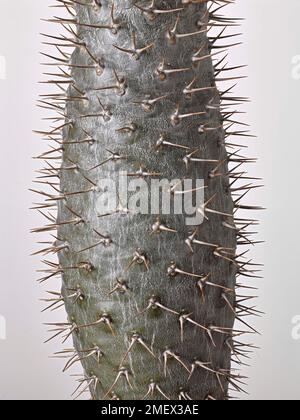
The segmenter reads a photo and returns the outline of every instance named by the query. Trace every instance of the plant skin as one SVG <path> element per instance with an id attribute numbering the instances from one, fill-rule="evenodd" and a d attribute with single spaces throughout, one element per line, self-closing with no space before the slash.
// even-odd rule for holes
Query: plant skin
<path id="1" fill-rule="evenodd" d="M 55 243 L 41 253 L 57 253 L 60 262 L 46 261 L 47 268 L 41 282 L 62 275 L 62 291 L 47 299 L 52 310 L 64 304 L 69 320 L 63 324 L 49 324 L 55 336 L 73 337 L 74 349 L 61 351 L 55 356 L 69 358 L 65 370 L 81 361 L 85 373 L 74 395 L 78 397 L 88 389 L 93 399 L 156 400 L 227 400 L 230 388 L 241 392 L 241 378 L 232 368 L 232 361 L 239 364 L 249 353 L 239 337 L 245 332 L 255 332 L 244 318 L 258 313 L 246 304 L 250 297 L 241 296 L 242 281 L 237 282 L 237 277 L 255 277 L 252 263 L 245 258 L 244 247 L 253 244 L 252 233 L 247 231 L 256 221 L 237 216 L 237 210 L 257 209 L 240 203 L 245 194 L 255 187 L 241 165 L 254 161 L 242 156 L 240 143 L 250 135 L 244 129 L 238 130 L 236 105 L 245 99 L 232 96 L 231 89 L 219 90 L 218 83 L 238 80 L 227 65 L 224 50 L 234 44 L 235 33 L 226 34 L 239 21 L 222 16 L 223 9 L 230 1 L 209 1 L 167 0 L 163 1 L 57 0 L 70 14 L 69 18 L 56 17 L 49 20 L 65 28 L 65 35 L 49 36 L 47 42 L 55 46 L 56 54 L 46 56 L 59 68 L 50 74 L 48 82 L 60 88 L 59 93 L 46 95 L 39 105 L 56 112 L 55 127 L 40 134 L 53 141 L 55 147 L 40 157 L 47 162 L 40 179 L 52 190 L 41 193 L 46 197 L 45 204 L 36 206 L 47 211 L 48 224 L 35 232 L 55 231 Z M 122 200 L 106 214 L 99 214 L 99 201 L 104 193 L 103 180 L 119 181 L 121 172 L 127 172 L 129 179 L 150 187 L 154 179 L 179 180 L 179 190 L 175 184 L 172 197 L 185 196 L 184 179 L 203 180 L 204 202 L 196 209 L 202 220 L 197 226 L 188 226 L 184 214 L 165 214 L 161 202 L 158 214 L 139 214 L 132 212 Z M 54 163 L 57 153 L 61 153 L 61 166 Z M 51 215 L 57 204 L 57 217 Z"/>

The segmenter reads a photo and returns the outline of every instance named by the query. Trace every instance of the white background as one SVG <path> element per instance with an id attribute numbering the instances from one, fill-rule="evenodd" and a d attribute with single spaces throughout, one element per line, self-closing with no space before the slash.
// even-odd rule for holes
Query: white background
<path id="1" fill-rule="evenodd" d="M 300 313 L 299 191 L 300 149 L 299 129 L 300 119 L 298 103 L 300 96 L 300 80 L 293 68 L 292 59 L 300 54 L 300 33 L 299 28 L 300 0 L 237 0 L 237 4 L 227 9 L 227 15 L 246 17 L 242 25 L 244 45 L 231 51 L 231 63 L 248 64 L 248 79 L 239 83 L 236 94 L 251 96 L 252 102 L 247 108 L 249 121 L 257 138 L 249 150 L 260 159 L 254 173 L 264 178 L 265 188 L 252 195 L 253 204 L 261 204 L 269 209 L 261 216 L 260 237 L 267 241 L 252 252 L 257 261 L 265 263 L 264 280 L 259 281 L 259 307 L 267 314 L 255 323 L 263 335 L 252 338 L 255 345 L 262 347 L 251 360 L 251 367 L 243 369 L 242 373 L 250 377 L 248 389 L 250 399 L 300 399 L 300 341 L 295 328 L 292 336 L 292 319 Z M 42 114 L 34 105 L 42 87 L 36 83 L 41 79 L 40 58 L 38 54 L 42 47 L 39 32 L 55 31 L 44 22 L 39 21 L 41 17 L 50 17 L 54 9 L 48 9 L 50 0 L 0 0 L 1 19 L 0 34 L 0 64 L 6 61 L 6 76 L 1 65 L 0 76 L 0 113 L 1 117 L 0 184 L 1 209 L 0 214 L 0 321 L 6 320 L 7 340 L 0 340 L 0 399 L 69 399 L 74 387 L 74 379 L 61 372 L 62 363 L 48 358 L 50 354 L 61 349 L 56 341 L 47 345 L 41 344 L 47 337 L 43 322 L 64 321 L 63 313 L 55 315 L 40 314 L 42 306 L 39 301 L 44 289 L 35 282 L 39 260 L 28 255 L 36 249 L 30 229 L 41 224 L 40 216 L 28 210 L 34 197 L 29 191 L 38 163 L 30 158 L 45 150 L 41 141 L 31 130 L 40 127 Z M 46 289 L 56 289 L 51 283 Z"/>

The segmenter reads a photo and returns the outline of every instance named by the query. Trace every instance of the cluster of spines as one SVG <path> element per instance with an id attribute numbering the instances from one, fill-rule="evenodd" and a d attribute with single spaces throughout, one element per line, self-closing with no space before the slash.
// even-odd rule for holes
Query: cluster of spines
<path id="1" fill-rule="evenodd" d="M 84 218 L 68 205 L 68 198 L 97 192 L 97 184 L 92 180 L 92 171 L 109 162 L 114 162 L 128 158 L 109 149 L 107 159 L 90 168 L 80 168 L 76 162 L 70 161 L 67 166 L 59 166 L 64 148 L 84 144 L 89 148 L 97 141 L 86 131 L 82 140 L 66 141 L 62 138 L 62 131 L 75 126 L 77 121 L 67 119 L 65 115 L 65 103 L 78 102 L 83 104 L 90 99 L 86 92 L 82 92 L 71 77 L 70 70 L 75 68 L 95 71 L 100 76 L 103 70 L 103 62 L 95 57 L 76 31 L 76 27 L 94 30 L 109 30 L 116 34 L 120 27 L 113 2 L 111 9 L 111 23 L 107 25 L 93 25 L 78 21 L 74 8 L 79 6 L 101 8 L 101 2 L 95 0 L 89 3 L 72 0 L 57 0 L 58 6 L 70 12 L 70 18 L 55 18 L 49 20 L 64 27 L 67 35 L 49 36 L 46 44 L 52 45 L 57 51 L 56 55 L 43 54 L 59 71 L 45 74 L 52 78 L 45 82 L 57 88 L 59 92 L 43 95 L 38 105 L 57 114 L 53 118 L 55 126 L 48 131 L 38 131 L 41 136 L 52 142 L 49 151 L 37 157 L 46 164 L 40 171 L 36 182 L 48 188 L 36 192 L 45 199 L 34 206 L 48 219 L 46 226 L 33 230 L 37 233 L 54 231 L 53 240 L 44 245 L 38 253 L 43 255 L 56 254 L 69 249 L 71 245 L 57 236 L 56 232 L 61 226 L 85 224 Z M 223 226 L 236 232 L 239 246 L 248 246 L 256 243 L 252 238 L 253 232 L 247 230 L 258 224 L 256 220 L 238 217 L 237 210 L 256 210 L 260 207 L 243 204 L 244 197 L 253 189 L 258 187 L 241 167 L 254 161 L 240 154 L 244 146 L 228 139 L 235 138 L 252 137 L 247 131 L 234 129 L 236 125 L 244 125 L 236 120 L 239 113 L 235 106 L 245 102 L 245 98 L 236 97 L 231 94 L 232 88 L 219 93 L 215 87 L 198 88 L 195 79 L 184 90 L 183 95 L 192 95 L 202 91 L 216 91 L 217 96 L 213 95 L 207 106 L 208 110 L 220 109 L 223 117 L 222 125 L 214 128 L 206 124 L 199 125 L 199 134 L 225 128 L 225 144 L 229 154 L 226 161 L 209 160 L 202 157 L 197 150 L 190 150 L 187 146 L 176 143 L 162 135 L 153 147 L 158 151 L 163 148 L 177 148 L 183 151 L 183 163 L 188 167 L 199 162 L 212 164 L 210 178 L 225 177 L 230 179 L 229 192 L 234 195 L 234 216 L 213 207 L 215 196 L 210 197 L 198 210 L 205 220 L 211 213 L 223 216 Z M 238 26 L 238 19 L 230 19 L 219 14 L 223 7 L 233 2 L 229 1 L 182 1 L 182 8 L 164 10 L 157 8 L 154 0 L 147 6 L 134 5 L 152 21 L 164 13 L 172 13 L 176 16 L 184 8 L 195 3 L 210 3 L 207 14 L 199 24 L 199 32 L 206 32 L 215 27 L 220 27 L 220 33 L 209 38 L 210 53 L 203 56 L 203 47 L 193 57 L 195 64 L 207 59 L 214 59 L 219 54 L 225 54 L 214 65 L 216 82 L 233 81 L 240 78 L 228 76 L 229 72 L 241 67 L 227 67 L 225 50 L 239 43 L 218 45 L 218 41 L 237 36 L 225 34 L 227 27 Z M 141 345 L 152 357 L 163 358 L 163 369 L 166 376 L 169 359 L 173 359 L 186 370 L 189 380 L 198 367 L 215 375 L 226 398 L 223 380 L 229 381 L 234 390 L 241 391 L 243 378 L 227 370 L 215 368 L 210 362 L 197 360 L 190 363 L 168 349 L 158 356 L 144 337 L 135 332 L 130 339 L 130 345 L 121 362 L 114 383 L 105 393 L 104 398 L 118 399 L 114 388 L 123 377 L 131 389 L 131 373 L 124 365 L 128 355 L 136 345 Z M 200 325 L 189 313 L 165 306 L 159 297 L 152 296 L 139 313 L 141 315 L 152 309 L 159 309 L 177 317 L 180 337 L 183 341 L 185 325 L 192 325 L 206 334 L 213 346 L 215 333 L 227 336 L 226 345 L 231 349 L 234 363 L 243 364 L 243 358 L 248 358 L 251 347 L 237 340 L 246 331 L 232 330 L 217 326 Z M 238 295 L 232 304 L 232 294 L 237 292 L 210 281 L 210 273 L 203 275 L 186 270 L 172 260 L 165 273 L 172 278 L 183 276 L 196 281 L 201 299 L 205 300 L 205 288 L 210 287 L 219 289 L 223 300 L 238 320 L 252 332 L 256 331 L 244 320 L 246 316 L 260 315 L 255 307 L 248 307 L 247 303 L 253 297 Z M 238 277 L 258 278 L 256 265 L 246 258 L 247 251 L 239 253 L 234 249 L 225 248 L 220 245 L 201 240 L 197 228 L 184 241 L 191 254 L 197 246 L 212 248 L 214 256 L 235 265 Z M 114 321 L 109 314 L 103 313 L 99 318 L 84 325 L 78 325 L 73 319 L 66 323 L 52 324 L 54 334 L 50 339 L 62 335 L 65 342 L 69 337 L 83 329 L 103 325 L 114 335 Z M 96 346 L 79 351 L 68 349 L 54 356 L 68 358 L 65 371 L 77 363 L 92 357 L 100 363 L 106 352 Z M 85 299 L 84 290 L 79 286 L 68 290 L 64 297 L 61 292 L 49 292 L 50 298 L 45 299 L 48 309 L 54 310 L 61 307 L 67 298 L 74 306 Z M 41 283 L 71 270 L 84 270 L 90 273 L 94 268 L 90 262 L 83 261 L 73 266 L 63 267 L 56 262 L 45 260 L 46 268 Z M 71 192 L 60 191 L 60 176 L 63 170 L 82 175 L 88 187 Z M 133 32 L 130 46 L 126 49 L 116 44 L 115 48 L 137 60 L 153 46 L 141 46 Z M 79 396 L 88 389 L 93 394 L 102 379 L 86 373 L 79 383 L 74 395 Z M 110 247 L 114 239 L 93 229 L 95 240 L 85 248 L 76 250 L 78 254 L 98 246 Z M 68 49 L 79 48 L 86 51 L 93 64 L 89 65 L 73 64 Z M 111 90 L 122 96 L 126 88 L 126 80 L 114 71 L 115 84 L 99 87 L 93 91 Z M 150 260 L 145 250 L 137 249 L 125 271 L 138 264 L 149 270 Z M 98 117 L 108 121 L 111 117 L 111 109 L 99 99 L 99 113 L 82 115 L 81 119 Z M 176 126 L 181 120 L 205 114 L 205 112 L 184 113 L 178 106 L 170 120 Z M 152 397 L 156 394 L 166 399 L 170 399 L 159 384 L 152 380 L 144 398 Z M 151 234 L 172 233 L 177 232 L 158 218 L 151 228 Z M 175 23 L 167 35 L 172 43 L 183 37 L 194 36 L 194 33 L 181 34 L 178 30 L 179 17 L 176 17 Z M 162 80 L 174 72 L 184 72 L 188 69 L 172 69 L 163 62 L 158 66 L 157 73 Z M 147 112 L 166 97 L 147 98 L 137 103 Z M 130 288 L 124 279 L 117 279 L 114 287 L 108 294 L 126 293 Z M 128 176 L 145 178 L 157 176 L 161 174 L 149 171 L 142 166 Z M 71 218 L 58 221 L 56 216 L 57 206 L 62 203 L 69 212 Z M 131 133 L 137 130 L 135 124 L 129 122 L 128 126 L 120 127 L 119 132 Z M 187 390 L 178 390 L 178 399 L 192 399 Z M 129 210 L 123 207 L 115 209 L 116 213 L 128 214 Z M 238 283 L 237 290 L 249 287 Z M 178 192 L 174 185 L 174 193 L 185 194 L 184 190 Z M 233 167 L 224 172 L 224 165 Z M 208 395 L 207 400 L 215 399 L 213 395 Z M 221 106 L 215 99 L 220 96 Z M 91 176 L 87 176 L 82 173 L 87 171 Z"/>

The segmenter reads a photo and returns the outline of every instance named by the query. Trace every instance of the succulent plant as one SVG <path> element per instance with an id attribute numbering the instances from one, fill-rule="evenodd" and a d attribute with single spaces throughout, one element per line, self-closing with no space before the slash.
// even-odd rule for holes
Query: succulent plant
<path id="1" fill-rule="evenodd" d="M 250 296 L 243 296 L 243 278 L 255 276 L 254 264 L 246 259 L 244 247 L 254 243 L 249 229 L 256 221 L 237 214 L 238 210 L 256 210 L 251 206 L 242 204 L 243 197 L 255 187 L 242 165 L 254 161 L 243 156 L 241 143 L 250 135 L 238 118 L 237 106 L 245 98 L 234 97 L 231 85 L 238 77 L 231 72 L 240 68 L 228 66 L 226 49 L 235 44 L 235 28 L 240 21 L 222 15 L 224 7 L 233 1 L 179 0 L 57 0 L 57 6 L 67 10 L 69 17 L 54 17 L 51 21 L 64 29 L 64 35 L 45 35 L 56 52 L 44 54 L 57 69 L 48 73 L 48 83 L 60 89 L 43 96 L 40 105 L 55 114 L 53 128 L 38 132 L 52 142 L 51 149 L 40 157 L 47 163 L 40 173 L 39 181 L 43 183 L 45 202 L 36 206 L 48 219 L 47 225 L 34 232 L 55 232 L 55 242 L 40 253 L 58 255 L 59 261 L 46 261 L 45 275 L 40 281 L 50 280 L 57 275 L 62 275 L 62 290 L 46 299 L 52 310 L 64 304 L 68 315 L 67 323 L 49 325 L 55 337 L 73 338 L 74 348 L 58 352 L 57 357 L 69 357 L 65 371 L 80 361 L 85 372 L 74 395 L 79 396 L 88 389 L 93 399 L 162 400 L 227 400 L 231 389 L 241 391 L 241 378 L 232 367 L 232 363 L 241 363 L 249 350 L 239 337 L 245 332 L 254 332 L 244 317 L 257 314 L 256 310 L 246 306 Z M 198 191 L 204 199 L 194 207 L 199 220 L 196 225 L 189 225 L 185 214 L 175 211 L 174 200 L 180 201 Z M 121 184 L 123 179 L 134 181 L 137 188 L 131 199 L 141 211 L 134 211 L 118 191 L 114 203 L 109 186 Z M 149 211 L 148 191 L 156 201 L 160 191 L 152 189 L 160 180 L 170 180 L 168 190 L 171 201 L 170 212 L 159 199 L 155 211 Z M 218 89 L 218 83 L 229 82 L 230 88 Z M 104 203 L 109 204 L 107 213 L 103 212 Z"/>

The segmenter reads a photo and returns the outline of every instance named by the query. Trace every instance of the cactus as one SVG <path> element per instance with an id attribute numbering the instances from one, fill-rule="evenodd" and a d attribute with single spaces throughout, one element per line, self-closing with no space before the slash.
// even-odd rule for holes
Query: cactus
<path id="1" fill-rule="evenodd" d="M 247 229 L 255 220 L 237 217 L 237 209 L 256 209 L 241 203 L 243 196 L 254 187 L 240 166 L 253 161 L 241 155 L 241 147 L 230 138 L 239 138 L 239 144 L 249 135 L 247 131 L 233 128 L 238 124 L 236 106 L 245 99 L 232 96 L 231 89 L 220 91 L 217 83 L 239 79 L 229 72 L 238 68 L 228 68 L 224 50 L 234 44 L 225 30 L 238 26 L 238 21 L 222 15 L 223 8 L 232 1 L 182 0 L 121 0 L 57 0 L 57 6 L 67 10 L 71 16 L 49 19 L 65 29 L 65 35 L 48 35 L 47 43 L 54 46 L 56 54 L 44 54 L 58 69 L 49 73 L 47 83 L 59 87 L 59 92 L 44 95 L 39 105 L 55 113 L 55 127 L 38 133 L 55 144 L 41 157 L 46 163 L 38 180 L 49 188 L 41 193 L 47 201 L 36 206 L 48 219 L 47 225 L 34 232 L 56 231 L 55 242 L 40 253 L 58 254 L 59 262 L 46 260 L 45 276 L 40 281 L 50 280 L 57 275 L 62 275 L 62 290 L 45 299 L 53 310 L 64 304 L 68 314 L 67 323 L 49 325 L 54 337 L 73 338 L 74 348 L 60 351 L 55 356 L 69 358 L 65 370 L 80 362 L 85 370 L 74 395 L 79 396 L 88 389 L 93 399 L 162 400 L 227 400 L 231 389 L 242 391 L 241 378 L 232 367 L 232 362 L 240 363 L 249 350 L 239 337 L 245 332 L 254 332 L 244 318 L 257 312 L 244 304 L 249 299 L 238 294 L 244 286 L 237 283 L 237 277 L 254 277 L 253 263 L 248 263 L 244 250 L 237 251 L 237 247 L 252 244 Z M 99 198 L 103 196 L 102 179 L 118 180 L 123 170 L 130 178 L 150 185 L 154 179 L 180 180 L 170 192 L 173 200 L 189 192 L 184 189 L 184 179 L 204 180 L 204 201 L 196 210 L 203 220 L 198 226 L 188 226 L 182 214 L 163 214 L 162 204 L 158 214 L 134 214 L 122 200 L 106 214 L 99 214 Z M 61 154 L 61 166 L 54 164 L 57 154 Z M 237 321 L 243 328 L 234 326 Z"/>

